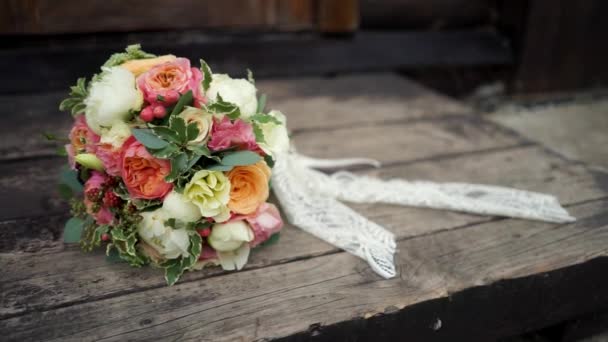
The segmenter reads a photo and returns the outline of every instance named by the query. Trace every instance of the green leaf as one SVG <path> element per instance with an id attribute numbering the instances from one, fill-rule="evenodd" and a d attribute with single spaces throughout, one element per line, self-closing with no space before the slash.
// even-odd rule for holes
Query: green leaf
<path id="1" fill-rule="evenodd" d="M 179 137 L 177 132 L 172 129 L 168 127 L 160 126 L 157 126 L 152 128 L 153 133 L 164 140 L 171 142 L 178 143 L 180 142 Z"/>
<path id="2" fill-rule="evenodd" d="M 265 161 L 268 166 L 268 167 L 273 168 L 275 164 L 275 161 L 272 156 L 268 155 L 265 155 L 264 158 Z"/>
<path id="3" fill-rule="evenodd" d="M 167 141 L 163 140 L 155 135 L 149 130 L 145 129 L 133 129 L 132 132 L 136 139 L 146 147 L 152 149 L 158 150 L 164 148 L 169 144 Z"/>
<path id="4" fill-rule="evenodd" d="M 165 262 L 161 266 L 165 268 L 165 277 L 166 281 L 169 286 L 174 285 L 179 279 L 184 272 L 189 269 L 197 262 L 201 252 L 202 244 L 202 240 L 201 236 L 197 233 L 190 234 L 190 238 L 189 257 L 181 257 L 176 259 L 172 259 Z"/>
<path id="5" fill-rule="evenodd" d="M 250 83 L 254 85 L 255 85 L 255 80 L 253 76 L 253 72 L 249 69 L 248 68 L 246 69 L 247 73 L 247 78 Z"/>
<path id="6" fill-rule="evenodd" d="M 175 157 L 171 159 L 171 173 L 165 177 L 165 182 L 173 182 L 178 178 L 180 174 L 187 170 L 188 161 L 189 159 L 187 153 L 180 153 Z"/>
<path id="7" fill-rule="evenodd" d="M 258 104 L 256 113 L 263 113 L 264 110 L 266 105 L 267 97 L 265 94 L 263 94 L 259 97 L 258 102 Z"/>
<path id="8" fill-rule="evenodd" d="M 70 87 L 69 97 L 60 103 L 59 108 L 62 111 L 70 111 L 74 115 L 84 112 L 86 106 L 84 103 L 84 101 L 88 95 L 88 92 L 86 86 L 86 78 L 79 78 L 75 86 Z"/>
<path id="9" fill-rule="evenodd" d="M 165 100 L 164 96 L 161 95 L 157 95 L 156 99 L 158 100 L 156 101 L 162 102 L 166 101 Z"/>
<path id="10" fill-rule="evenodd" d="M 180 151 L 180 149 L 177 145 L 173 144 L 168 144 L 167 146 L 161 149 L 149 149 L 148 147 L 148 151 L 154 156 L 158 158 L 164 159 L 168 159 L 176 154 Z"/>
<path id="11" fill-rule="evenodd" d="M 206 62 L 202 59 L 200 61 L 201 67 L 201 71 L 203 75 L 202 85 L 204 90 L 207 91 L 212 81 L 212 73 L 210 68 Z"/>
<path id="12" fill-rule="evenodd" d="M 199 129 L 196 123 L 189 123 L 186 129 L 187 141 L 191 141 L 197 138 L 199 133 Z"/>
<path id="13" fill-rule="evenodd" d="M 196 154 L 205 156 L 209 156 L 212 154 L 211 153 L 207 146 L 203 145 L 188 145 L 186 148 Z"/>
<path id="14" fill-rule="evenodd" d="M 241 116 L 239 107 L 237 105 L 224 101 L 220 94 L 218 93 L 216 101 L 207 106 L 208 111 L 218 114 L 224 114 L 233 120 L 234 120 Z"/>
<path id="15" fill-rule="evenodd" d="M 92 219 L 85 222 L 84 229 L 84 233 L 80 241 L 80 244 L 83 250 L 87 251 L 91 251 L 94 247 L 98 247 L 101 243 L 101 236 L 109 231 L 110 226 L 106 225 L 96 225 Z"/>
<path id="16" fill-rule="evenodd" d="M 183 108 L 188 105 L 192 104 L 193 100 L 193 94 L 192 90 L 190 90 L 184 94 L 181 95 L 173 110 L 170 115 L 171 116 L 177 115 L 182 112 Z"/>
<path id="17" fill-rule="evenodd" d="M 188 137 L 187 130 L 185 122 L 181 117 L 177 116 L 172 116 L 170 120 L 170 128 L 176 132 L 178 136 L 180 143 L 185 143 L 188 141 Z"/>
<path id="18" fill-rule="evenodd" d="M 254 114 L 256 115 L 251 116 L 250 120 L 258 122 L 263 124 L 266 123 L 272 123 L 277 125 L 281 125 L 282 123 L 275 117 L 271 115 L 260 113 Z"/>
<path id="19" fill-rule="evenodd" d="M 78 218 L 72 217 L 66 223 L 64 229 L 64 243 L 74 243 L 79 242 L 84 228 L 84 221 Z"/>
<path id="20" fill-rule="evenodd" d="M 231 166 L 248 165 L 254 164 L 261 160 L 261 156 L 256 153 L 249 151 L 237 151 L 228 154 L 223 157 L 221 163 L 223 165 Z"/>
<path id="21" fill-rule="evenodd" d="M 197 154 L 194 154 L 190 156 L 186 166 L 185 169 L 185 170 L 189 170 L 190 169 L 199 161 L 202 156 Z"/>
<path id="22" fill-rule="evenodd" d="M 260 143 L 264 143 L 265 141 L 265 137 L 263 131 L 259 125 L 258 123 L 254 122 L 252 124 L 253 132 L 255 136 L 256 140 L 256 142 Z"/>
<path id="23" fill-rule="evenodd" d="M 134 44 L 126 47 L 125 52 L 115 53 L 104 63 L 103 67 L 109 67 L 116 66 L 122 64 L 127 61 L 137 59 L 141 59 L 152 58 L 156 57 L 156 55 L 143 51 L 140 44 Z"/>

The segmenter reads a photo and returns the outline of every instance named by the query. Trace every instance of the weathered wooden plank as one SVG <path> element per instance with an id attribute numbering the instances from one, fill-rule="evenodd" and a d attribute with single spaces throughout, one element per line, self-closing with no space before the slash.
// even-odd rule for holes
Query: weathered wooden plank
<path id="1" fill-rule="evenodd" d="M 362 31 L 350 37 L 327 38 L 314 34 L 292 34 L 259 35 L 219 34 L 211 35 L 200 32 L 172 32 L 62 38 L 56 38 L 50 41 L 15 39 L 6 41 L 11 48 L 0 50 L 0 74 L 11 80 L 10 85 L 0 85 L 0 93 L 6 94 L 67 89 L 78 77 L 95 73 L 111 53 L 124 49 L 125 45 L 140 42 L 146 50 L 156 53 L 170 53 L 196 61 L 203 56 L 215 71 L 244 76 L 248 67 L 254 70 L 257 77 L 277 77 L 315 75 L 368 71 L 392 70 L 415 66 L 438 66 L 503 65 L 512 63 L 512 54 L 505 38 L 493 32 L 470 30 L 443 32 L 398 32 Z M 15 65 L 36 66 L 16 69 Z"/>
<path id="2" fill-rule="evenodd" d="M 61 243 L 62 219 L 64 214 L 50 222 L 46 216 L 37 220 L 15 220 L 0 224 L 0 253 L 0 263 L 5 271 L 0 287 L 2 295 L 0 317 L 18 315 L 26 312 L 43 310 L 72 303 L 124 294 L 144 288 L 164 287 L 162 276 L 157 270 L 149 269 L 136 270 L 124 265 L 107 263 L 101 253 L 83 254 L 76 246 L 66 247 Z M 591 175 L 582 165 L 574 165 L 556 157 L 548 157 L 542 148 L 532 146 L 491 153 L 481 153 L 450 158 L 405 164 L 367 172 L 384 178 L 403 177 L 441 181 L 476 182 L 512 186 L 555 194 L 565 205 L 603 197 L 608 194 L 607 175 L 603 174 Z M 392 231 L 401 239 L 491 221 L 491 218 L 441 211 L 406 208 L 388 205 L 367 205 L 359 204 L 352 207 Z M 337 249 L 289 225 L 284 231 L 279 244 L 258 251 L 253 254 L 246 268 L 254 269 L 337 252 Z M 197 281 L 218 273 L 219 269 L 187 274 L 181 281 Z M 12 253 L 17 250 L 31 253 Z"/>
<path id="3" fill-rule="evenodd" d="M 393 73 L 376 73 L 370 74 L 349 75 L 332 78 L 311 77 L 294 80 L 285 79 L 256 81 L 260 94 L 265 93 L 269 96 L 268 108 L 277 108 L 287 115 L 289 128 L 296 132 L 302 129 L 329 128 L 347 125 L 356 125 L 398 120 L 407 120 L 454 114 L 465 114 L 470 111 L 467 107 L 444 96 L 437 94 Z M 0 96 L 0 111 L 3 115 L 5 124 L 0 127 L 0 160 L 24 157 L 45 156 L 55 154 L 56 147 L 41 136 L 43 132 L 54 133 L 58 136 L 66 136 L 72 121 L 70 114 L 58 112 L 58 104 L 66 95 L 66 91 L 36 94 Z"/>
<path id="4" fill-rule="evenodd" d="M 453 293 L 475 286 L 484 286 L 503 279 L 510 279 L 549 271 L 581 263 L 608 254 L 608 203 L 604 200 L 578 205 L 570 209 L 581 219 L 577 223 L 560 225 L 516 220 L 502 220 L 400 241 L 398 254 L 399 276 L 390 280 L 382 280 L 370 270 L 363 261 L 345 253 L 338 253 L 265 268 L 209 278 L 204 281 L 185 282 L 169 288 L 150 289 L 115 298 L 103 299 L 0 321 L 0 333 L 10 341 L 32 340 L 43 336 L 48 340 L 83 341 L 102 339 L 109 341 L 163 339 L 198 340 L 250 340 L 287 336 L 298 332 L 321 333 L 314 328 L 352 320 L 367 318 L 383 312 L 405 310 L 413 304 L 446 297 Z M 514 307 L 521 308 L 528 303 L 513 303 Z M 484 312 L 477 312 L 483 318 Z"/>
<path id="5" fill-rule="evenodd" d="M 501 130 L 494 125 L 484 121 L 474 121 L 472 125 L 470 119 L 462 117 L 436 122 L 409 122 L 381 123 L 373 126 L 365 125 L 354 127 L 347 127 L 325 131 L 303 131 L 293 136 L 294 143 L 302 153 L 320 157 L 341 157 L 358 156 L 373 157 L 384 162 L 394 163 L 423 158 L 430 158 L 452 153 L 460 153 L 490 148 L 514 146 L 522 143 L 517 138 Z M 57 200 L 56 189 L 59 171 L 63 164 L 59 157 L 40 160 L 12 161 L 0 165 L 0 182 L 7 190 L 6 194 L 15 194 L 10 196 L 0 197 L 0 219 L 47 214 L 58 208 L 63 210 L 64 206 Z"/>
<path id="6" fill-rule="evenodd" d="M 45 0 L 34 0 L 32 1 L 13 1 L 9 14 L 14 24 L 3 26 L 2 34 L 43 34 L 132 31 L 143 30 L 179 30 L 197 28 L 241 28 L 267 30 L 277 28 L 276 0 L 243 1 L 228 0 L 220 3 L 213 1 L 175 0 L 169 5 L 162 0 L 134 1 L 129 2 L 93 0 L 83 6 L 76 0 L 62 0 L 61 2 Z M 234 10 L 238 10 L 239 15 L 234 15 Z M 80 18 L 89 18 L 85 22 Z M 309 27 L 314 23 L 310 22 Z"/>

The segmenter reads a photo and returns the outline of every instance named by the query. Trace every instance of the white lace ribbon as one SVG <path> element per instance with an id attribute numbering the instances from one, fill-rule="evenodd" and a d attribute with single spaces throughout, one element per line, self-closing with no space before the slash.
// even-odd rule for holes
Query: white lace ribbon
<path id="1" fill-rule="evenodd" d="M 381 165 L 378 161 L 363 158 L 343 159 L 317 159 L 303 156 L 293 152 L 275 154 L 276 163 L 272 175 L 273 189 L 289 222 L 327 242 L 366 260 L 375 272 L 386 278 L 393 278 L 396 274 L 393 258 L 396 247 L 394 235 L 383 227 L 371 221 L 340 202 L 340 200 L 358 203 L 383 203 L 451 210 L 476 214 L 512 217 L 560 223 L 575 221 L 574 217 L 570 216 L 554 196 L 502 187 L 461 183 L 437 183 L 422 181 L 411 182 L 401 179 L 383 180 L 342 171 L 329 175 L 313 169 L 345 167 L 358 164 Z"/>

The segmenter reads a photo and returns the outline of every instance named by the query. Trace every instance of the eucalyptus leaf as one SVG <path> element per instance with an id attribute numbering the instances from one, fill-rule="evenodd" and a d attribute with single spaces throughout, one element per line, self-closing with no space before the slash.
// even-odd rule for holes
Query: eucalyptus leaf
<path id="1" fill-rule="evenodd" d="M 66 167 L 67 168 L 63 168 L 61 173 L 60 180 L 61 183 L 64 184 L 69 187 L 72 191 L 77 193 L 82 191 L 83 190 L 83 186 L 80 182 L 78 178 L 78 172 L 74 170 L 72 170 Z"/>
<path id="2" fill-rule="evenodd" d="M 84 221 L 81 219 L 75 217 L 71 217 L 66 223 L 64 229 L 64 233 L 63 235 L 65 243 L 75 243 L 79 242 L 84 228 Z"/>
<path id="3" fill-rule="evenodd" d="M 225 155 L 222 159 L 221 164 L 224 165 L 230 166 L 249 165 L 254 164 L 261 160 L 261 156 L 256 153 L 249 151 L 237 151 Z"/>
<path id="4" fill-rule="evenodd" d="M 206 168 L 208 170 L 213 171 L 217 171 L 226 172 L 231 170 L 235 167 L 233 166 L 231 166 L 219 164 L 215 164 Z"/>
<path id="5" fill-rule="evenodd" d="M 146 147 L 151 149 L 155 149 L 155 150 L 164 148 L 169 144 L 167 141 L 163 140 L 154 134 L 149 130 L 145 129 L 133 129 L 132 132 L 136 139 Z"/>

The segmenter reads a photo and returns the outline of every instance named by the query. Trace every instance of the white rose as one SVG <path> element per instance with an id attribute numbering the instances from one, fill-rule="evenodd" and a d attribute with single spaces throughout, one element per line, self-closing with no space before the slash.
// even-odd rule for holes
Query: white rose
<path id="1" fill-rule="evenodd" d="M 194 222 L 199 220 L 202 216 L 200 211 L 198 207 L 192 203 L 185 196 L 175 191 L 173 191 L 164 198 L 162 208 L 168 218 L 174 218 L 183 222 Z"/>
<path id="2" fill-rule="evenodd" d="M 216 224 L 212 227 L 211 233 L 208 238 L 209 243 L 217 252 L 228 252 L 237 250 L 243 245 L 253 240 L 254 236 L 253 232 L 245 222 L 241 221 L 234 221 L 232 222 Z"/>
<path id="3" fill-rule="evenodd" d="M 282 123 L 280 125 L 272 122 L 265 123 L 260 125 L 264 135 L 265 142 L 257 144 L 262 148 L 262 150 L 270 155 L 286 152 L 289 150 L 290 145 L 285 116 L 279 111 L 273 110 L 267 114 L 274 117 Z"/>
<path id="4" fill-rule="evenodd" d="M 109 130 L 105 129 L 102 130 L 101 135 L 100 142 L 103 144 L 110 144 L 116 148 L 120 148 L 123 144 L 131 135 L 131 130 L 129 126 L 123 122 L 119 121 L 115 122 Z"/>
<path id="5" fill-rule="evenodd" d="M 213 115 L 210 114 L 198 108 L 192 107 L 186 107 L 178 116 L 182 118 L 187 125 L 191 123 L 196 123 L 199 131 L 198 137 L 190 142 L 197 144 L 206 142 L 210 135 L 211 130 L 213 123 Z"/>
<path id="6" fill-rule="evenodd" d="M 189 257 L 188 250 L 190 243 L 188 232 L 184 229 L 175 229 L 165 226 L 164 222 L 167 220 L 167 215 L 161 208 L 151 212 L 145 212 L 141 213 L 142 219 L 138 226 L 138 233 L 142 240 L 148 244 L 166 259 L 174 259 L 180 256 Z"/>
<path id="7" fill-rule="evenodd" d="M 222 269 L 230 271 L 233 270 L 238 270 L 242 269 L 247 262 L 250 251 L 250 246 L 246 243 L 234 251 L 224 252 L 217 252 L 218 257 L 218 261 L 222 268 Z"/>
<path id="8" fill-rule="evenodd" d="M 119 67 L 112 67 L 110 68 L 102 68 L 103 72 L 100 79 L 92 83 L 88 96 L 84 101 L 86 105 L 85 114 L 87 123 L 92 130 L 98 134 L 102 134 L 102 127 L 110 128 L 117 122 L 123 122 L 128 118 L 130 110 L 139 110 L 143 103 L 143 94 L 137 89 L 134 75 L 126 69 Z"/>
<path id="9" fill-rule="evenodd" d="M 255 86 L 245 79 L 233 79 L 225 74 L 213 74 L 210 86 L 206 93 L 207 97 L 213 101 L 216 101 L 218 93 L 220 94 L 223 100 L 234 104 L 239 107 L 242 117 L 248 117 L 254 115 L 257 110 L 257 103 L 256 90 Z"/>

